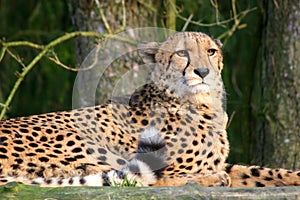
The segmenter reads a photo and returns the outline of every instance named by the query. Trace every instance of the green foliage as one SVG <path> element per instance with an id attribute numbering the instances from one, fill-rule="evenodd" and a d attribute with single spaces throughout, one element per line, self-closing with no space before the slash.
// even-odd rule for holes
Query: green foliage
<path id="1" fill-rule="evenodd" d="M 49 1 L 45 0 L 39 1 L 14 1 L 4 0 L 0 2 L 0 31 L 1 39 L 8 41 L 26 40 L 40 44 L 46 44 L 56 37 L 72 29 L 71 24 L 71 20 L 66 11 L 68 10 L 67 5 L 65 1 Z M 61 68 L 47 59 L 42 59 L 29 74 L 21 85 L 19 90 L 13 100 L 13 104 L 9 109 L 7 116 L 8 118 L 46 112 L 71 108 L 71 101 L 72 83 L 76 74 Z M 22 71 L 20 64 L 10 57 L 7 54 L 0 63 L 0 93 L 2 93 L 3 99 L 7 97 L 18 77 L 15 74 Z M 76 64 L 75 44 L 73 40 L 55 48 L 55 51 L 64 62 L 71 66 Z M 26 47 L 17 47 L 12 49 L 12 53 L 18 55 L 24 64 L 28 64 L 37 55 L 38 51 L 34 49 Z"/>
<path id="2" fill-rule="evenodd" d="M 134 178 L 135 179 L 129 179 L 127 175 L 125 175 L 124 180 L 123 179 L 120 183 L 116 181 L 113 182 L 109 184 L 112 186 L 115 187 L 138 187 L 136 186 L 141 184 Z"/>

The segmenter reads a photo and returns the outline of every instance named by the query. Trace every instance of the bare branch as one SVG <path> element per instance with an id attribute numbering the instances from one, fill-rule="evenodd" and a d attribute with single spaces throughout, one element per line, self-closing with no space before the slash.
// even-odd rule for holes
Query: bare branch
<path id="1" fill-rule="evenodd" d="M 185 31 L 191 20 L 193 16 L 193 14 L 191 14 L 185 23 L 182 29 L 182 31 Z"/>
<path id="2" fill-rule="evenodd" d="M 211 4 L 215 9 L 216 15 L 216 22 L 219 23 L 219 15 L 218 2 L 215 0 L 210 0 Z"/>
<path id="3" fill-rule="evenodd" d="M 1 62 L 4 56 L 7 49 L 7 47 L 2 47 L 0 53 L 0 62 Z"/>
<path id="4" fill-rule="evenodd" d="M 122 26 L 122 30 L 125 30 L 126 26 L 126 13 L 125 0 L 122 0 L 122 7 L 123 17 Z"/>
<path id="5" fill-rule="evenodd" d="M 227 40 L 231 37 L 236 30 L 237 29 L 241 29 L 246 27 L 248 25 L 244 24 L 240 24 L 242 20 L 248 13 L 257 9 L 256 7 L 255 7 L 251 9 L 246 10 L 238 14 L 237 15 L 235 4 L 235 0 L 232 0 L 233 17 L 231 19 L 235 20 L 233 25 L 230 29 L 219 36 L 218 35 L 218 39 L 222 39 L 226 37 L 224 44 L 226 44 Z"/>
<path id="6" fill-rule="evenodd" d="M 1 111 L 0 116 L 1 120 L 4 116 L 16 92 L 24 78 L 28 73 L 36 64 L 49 50 L 55 46 L 72 38 L 80 36 L 89 37 L 98 37 L 102 38 L 104 36 L 96 32 L 71 32 L 73 33 L 68 33 L 54 40 L 44 47 L 40 53 L 26 66 L 24 67 L 22 72 L 18 74 L 18 78 L 14 85 L 14 86 L 11 91 L 4 104 L 0 104 L 3 108 Z M 33 46 L 30 44 L 35 44 L 33 43 L 28 42 L 10 43 L 6 43 L 2 41 L 1 42 L 4 48 L 7 48 L 7 45 L 16 46 L 21 46 L 25 44 L 27 44 L 24 46 Z"/>
<path id="7" fill-rule="evenodd" d="M 19 62 L 20 61 L 12 52 L 8 51 L 8 49 L 9 47 L 24 46 L 30 47 L 41 50 L 45 47 L 42 45 L 41 45 L 26 41 L 18 41 L 10 42 L 6 42 L 2 40 L 0 40 L 0 45 L 1 43 L 2 47 L 0 54 L 0 62 L 1 62 L 6 52 L 6 51 L 15 59 Z M 22 65 L 23 67 L 23 62 Z"/>
<path id="8" fill-rule="evenodd" d="M 48 57 L 49 59 L 58 65 L 68 70 L 73 71 L 79 71 L 79 67 L 71 67 L 67 66 L 61 62 L 56 53 L 54 52 L 52 52 L 53 57 Z"/>
<path id="9" fill-rule="evenodd" d="M 104 14 L 102 7 L 99 2 L 99 0 L 95 0 L 96 5 L 98 9 L 103 22 L 106 29 L 109 34 L 112 34 L 112 31 Z"/>
<path id="10" fill-rule="evenodd" d="M 137 0 L 137 2 L 144 6 L 146 8 L 150 10 L 155 13 L 157 13 L 157 11 L 153 6 L 146 3 L 142 0 Z"/>
<path id="11" fill-rule="evenodd" d="M 91 69 L 96 66 L 97 62 L 97 59 L 95 59 L 93 63 L 89 66 L 88 67 L 80 68 L 79 66 L 77 67 L 70 67 L 62 63 L 55 52 L 52 52 L 53 57 L 48 57 L 49 59 L 58 65 L 68 70 L 73 71 L 86 71 Z M 99 54 L 97 52 L 98 52 L 100 48 L 97 48 L 97 50 L 98 51 L 94 54 L 97 55 Z"/>
<path id="12" fill-rule="evenodd" d="M 26 67 L 24 63 L 23 63 L 21 58 L 17 55 L 16 55 L 13 53 L 8 49 L 6 50 L 10 56 L 14 59 L 24 68 Z"/>
<path id="13" fill-rule="evenodd" d="M 202 23 L 198 21 L 195 21 L 191 20 L 190 23 L 196 25 L 204 27 L 209 27 L 218 26 L 222 25 L 227 24 L 230 22 L 234 21 L 236 19 L 233 17 L 231 18 L 229 18 L 229 19 L 218 22 L 212 23 Z M 248 9 L 241 12 L 235 17 L 240 19 L 247 15 L 248 13 L 253 11 L 257 9 L 256 7 L 249 9 Z M 175 10 L 175 12 L 178 18 L 184 20 L 184 21 L 188 21 L 188 19 L 182 16 L 176 8 L 174 5 L 173 7 Z"/>
<path id="14" fill-rule="evenodd" d="M 42 45 L 41 45 L 27 41 L 19 41 L 9 42 L 5 42 L 1 40 L 0 41 L 0 45 L 1 43 L 3 47 L 7 47 L 22 46 L 32 47 L 33 48 L 42 50 L 43 48 L 44 50 L 44 46 Z"/>

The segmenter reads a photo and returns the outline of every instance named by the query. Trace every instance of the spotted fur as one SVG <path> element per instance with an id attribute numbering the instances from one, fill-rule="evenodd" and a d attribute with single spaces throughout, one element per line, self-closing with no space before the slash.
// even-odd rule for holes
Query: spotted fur
<path id="1" fill-rule="evenodd" d="M 190 181 L 194 181 L 203 186 L 259 187 L 266 186 L 300 185 L 300 172 L 293 172 L 282 169 L 272 169 L 253 166 L 230 165 L 225 163 L 229 152 L 229 146 L 226 130 L 227 120 L 225 94 L 221 73 L 223 66 L 223 60 L 220 41 L 211 38 L 205 34 L 196 32 L 182 32 L 169 37 L 165 42 L 159 43 L 154 42 L 144 43 L 139 46 L 141 56 L 147 64 L 154 65 L 153 70 L 149 76 L 149 82 L 134 92 L 128 101 L 109 101 L 102 105 L 69 111 L 50 113 L 0 121 L 0 185 L 14 181 L 26 184 L 37 184 L 43 186 L 76 186 L 80 185 L 99 186 L 109 185 L 113 183 L 120 184 L 126 179 L 136 181 L 138 186 L 172 186 L 183 185 Z"/>

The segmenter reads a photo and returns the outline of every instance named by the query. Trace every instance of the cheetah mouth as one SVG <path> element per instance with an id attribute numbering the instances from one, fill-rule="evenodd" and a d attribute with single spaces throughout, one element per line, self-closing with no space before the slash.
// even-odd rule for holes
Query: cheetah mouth
<path id="1" fill-rule="evenodd" d="M 185 82 L 184 80 L 185 84 L 186 84 L 190 87 L 204 86 L 208 86 L 208 85 L 202 78 L 201 80 L 197 78 L 198 79 L 194 78 L 185 78 Z"/>
<path id="2" fill-rule="evenodd" d="M 191 87 L 192 93 L 196 93 L 207 92 L 209 91 L 209 86 L 203 79 L 201 80 L 197 78 L 198 79 L 194 78 L 186 78 L 184 81 L 185 85 L 186 84 L 190 89 Z"/>

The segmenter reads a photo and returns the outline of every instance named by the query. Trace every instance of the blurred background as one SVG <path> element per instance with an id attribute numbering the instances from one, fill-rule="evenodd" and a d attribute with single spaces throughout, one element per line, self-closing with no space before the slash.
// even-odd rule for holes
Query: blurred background
<path id="1" fill-rule="evenodd" d="M 93 37 L 80 37 L 68 40 L 50 49 L 43 57 L 27 74 L 14 95 L 10 104 L 5 104 L 20 74 L 41 51 L 41 49 L 23 45 L 5 46 L 11 42 L 26 41 L 41 45 L 45 45 L 68 32 L 79 31 L 94 31 L 105 34 L 113 34 L 129 28 L 148 27 L 161 27 L 181 31 L 202 31 L 223 42 L 224 67 L 223 76 L 228 97 L 227 109 L 230 120 L 228 131 L 231 148 L 229 162 L 236 163 L 267 165 L 271 167 L 286 167 L 291 169 L 300 168 L 300 124 L 300 73 L 299 69 L 300 59 L 300 8 L 298 0 L 269 1 L 219 0 L 119 0 L 108 1 L 100 0 L 52 0 L 29 0 L 25 1 L 9 0 L 0 0 L 0 37 L 1 41 L 0 68 L 0 109 L 7 108 L 3 114 L 3 119 L 55 111 L 72 109 L 72 94 L 73 86 L 77 72 L 66 69 L 49 59 L 55 54 L 64 65 L 72 67 L 79 66 L 85 57 L 100 39 Z M 113 87 L 113 82 L 119 71 L 131 69 L 125 56 L 124 61 L 117 63 L 118 67 L 111 70 L 104 83 L 108 91 Z"/>

